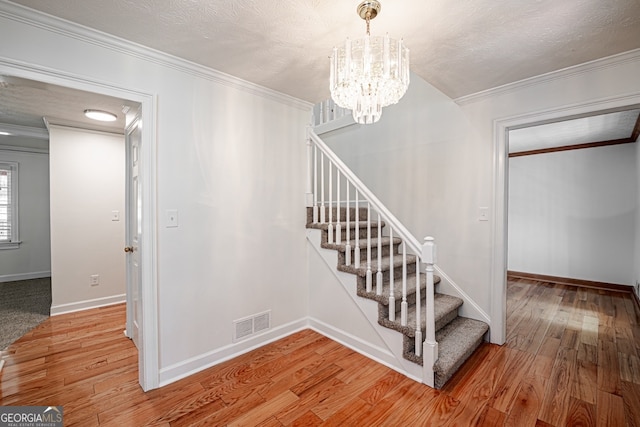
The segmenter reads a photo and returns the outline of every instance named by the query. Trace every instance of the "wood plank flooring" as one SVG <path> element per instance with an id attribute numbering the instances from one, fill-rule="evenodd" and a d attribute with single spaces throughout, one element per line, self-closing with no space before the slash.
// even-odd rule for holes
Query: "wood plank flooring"
<path id="1" fill-rule="evenodd" d="M 508 283 L 508 342 L 503 346 L 484 344 L 441 391 L 434 390 L 415 382 L 311 330 L 305 330 L 160 389 L 143 393 L 137 383 L 137 353 L 132 343 L 123 336 L 125 309 L 124 304 L 50 318 L 10 347 L 2 356 L 5 363 L 0 373 L 0 405 L 64 405 L 65 426 L 379 426 L 592 426 L 640 426 L 640 316 L 628 294 L 518 279 Z"/>

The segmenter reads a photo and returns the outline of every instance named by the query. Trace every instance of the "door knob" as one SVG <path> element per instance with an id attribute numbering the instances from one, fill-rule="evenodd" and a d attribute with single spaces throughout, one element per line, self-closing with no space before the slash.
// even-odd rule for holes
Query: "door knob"
<path id="1" fill-rule="evenodd" d="M 127 253 L 132 253 L 134 250 L 135 249 L 131 246 L 127 246 L 129 247 L 125 247 L 124 250 Z"/>

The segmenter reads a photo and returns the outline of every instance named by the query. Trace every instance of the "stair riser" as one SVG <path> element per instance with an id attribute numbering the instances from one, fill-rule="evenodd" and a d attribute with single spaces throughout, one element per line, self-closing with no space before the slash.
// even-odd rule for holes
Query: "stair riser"
<path id="1" fill-rule="evenodd" d="M 382 245 L 382 251 L 381 257 L 388 257 L 391 251 L 389 245 Z M 376 261 L 378 254 L 378 246 L 372 246 L 371 251 L 371 257 L 372 261 Z M 361 248 L 360 253 L 360 260 L 365 263 L 368 257 L 366 248 Z M 345 265 L 345 252 L 338 252 L 338 265 Z M 399 244 L 395 244 L 393 250 L 394 255 L 398 255 L 398 250 Z M 354 260 L 355 258 L 355 251 L 353 247 L 351 250 L 351 259 Z"/>
<path id="2" fill-rule="evenodd" d="M 361 221 L 367 221 L 367 209 L 360 206 L 359 211 L 360 212 L 359 219 Z M 307 223 L 309 224 L 313 222 L 313 208 L 308 206 L 307 211 Z M 347 216 L 346 217 L 347 208 L 341 207 L 340 210 L 340 221 L 345 223 Z M 355 221 L 356 216 L 355 213 L 356 212 L 355 208 L 349 208 L 349 217 L 350 221 Z M 337 207 L 332 207 L 332 216 L 335 223 L 338 218 L 337 211 L 338 213 Z M 329 219 L 329 208 L 325 205 L 325 220 L 328 221 Z M 377 219 L 377 214 L 376 216 L 372 210 L 371 215 L 371 220 L 373 221 Z M 318 207 L 318 220 L 320 220 L 321 209 L 322 208 Z"/>
<path id="3" fill-rule="evenodd" d="M 447 313 L 437 321 L 435 325 L 436 331 L 438 331 L 444 327 L 458 316 L 458 309 L 454 308 Z M 379 309 L 378 311 L 380 319 L 389 319 L 389 306 L 385 305 L 379 304 Z M 412 313 L 415 311 L 415 294 L 407 294 L 408 311 Z M 401 308 L 402 302 L 401 298 L 396 298 L 395 307 L 396 319 L 401 319 Z M 421 321 L 424 322 L 425 318 L 425 311 L 426 299 L 422 297 L 421 307 L 422 311 Z M 415 330 L 415 324 L 409 326 L 411 330 Z M 388 325 L 384 325 L 382 326 L 388 327 Z M 420 328 L 424 331 L 424 328 Z"/>
<path id="4" fill-rule="evenodd" d="M 355 240 L 356 232 L 358 235 L 360 240 L 367 240 L 367 227 L 359 228 L 359 234 L 352 224 L 349 231 L 349 239 L 351 244 L 355 246 Z M 347 230 L 345 225 L 342 225 L 341 230 L 341 239 L 342 243 L 346 243 Z M 324 230 L 322 232 L 321 244 L 326 244 L 328 241 L 328 231 Z M 377 231 L 377 227 L 372 227 L 371 232 L 371 238 L 375 238 L 378 236 Z M 334 227 L 334 242 L 336 242 L 337 234 Z"/>
<path id="5" fill-rule="evenodd" d="M 394 287 L 402 286 L 402 282 L 401 282 L 403 274 L 402 267 L 400 266 L 395 266 L 393 271 L 394 283 Z M 353 270 L 354 266 L 348 267 L 343 264 L 340 264 L 337 266 L 338 270 L 348 272 L 353 274 Z M 415 263 L 412 263 L 407 266 L 407 277 L 414 275 L 415 271 Z M 388 269 L 382 272 L 383 280 L 383 284 L 389 284 L 390 273 Z M 360 282 L 365 283 L 366 278 L 364 274 L 358 274 L 358 286 Z M 372 269 L 372 275 L 375 284 L 375 277 L 377 273 L 374 266 Z M 366 262 L 361 262 L 360 267 L 362 270 L 366 269 Z"/>

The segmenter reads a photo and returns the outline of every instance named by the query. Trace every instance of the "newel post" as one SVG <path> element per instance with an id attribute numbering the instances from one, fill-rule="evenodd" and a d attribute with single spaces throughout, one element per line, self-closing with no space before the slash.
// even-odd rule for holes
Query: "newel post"
<path id="1" fill-rule="evenodd" d="M 313 191 L 312 187 L 313 165 L 313 147 L 310 136 L 307 134 L 306 143 L 307 165 L 306 193 L 305 191 L 306 199 L 306 207 L 313 207 Z"/>
<path id="2" fill-rule="evenodd" d="M 423 345 L 423 382 L 433 388 L 435 383 L 433 367 L 438 357 L 438 344 L 435 338 L 435 315 L 434 292 L 434 265 L 436 261 L 436 245 L 433 237 L 428 236 L 424 239 L 424 243 L 422 247 L 422 260 L 426 265 L 426 336 Z"/>

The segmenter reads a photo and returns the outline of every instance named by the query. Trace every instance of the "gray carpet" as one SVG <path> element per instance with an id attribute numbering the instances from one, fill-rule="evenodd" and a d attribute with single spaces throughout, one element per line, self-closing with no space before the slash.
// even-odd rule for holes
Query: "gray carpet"
<path id="1" fill-rule="evenodd" d="M 4 350 L 10 345 L 50 316 L 50 310 L 52 301 L 51 294 L 51 282 L 50 278 L 28 280 L 0 283 L 0 350 Z"/>

